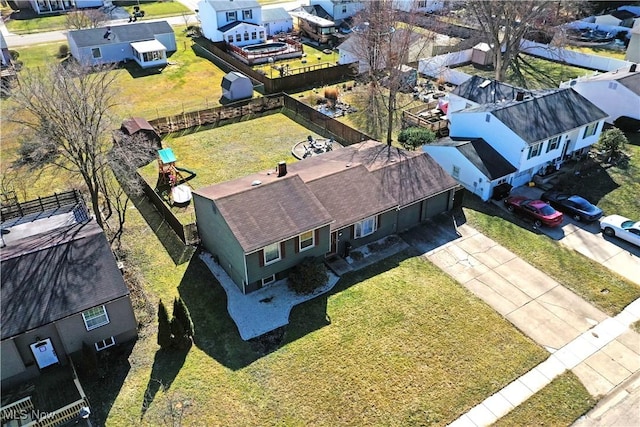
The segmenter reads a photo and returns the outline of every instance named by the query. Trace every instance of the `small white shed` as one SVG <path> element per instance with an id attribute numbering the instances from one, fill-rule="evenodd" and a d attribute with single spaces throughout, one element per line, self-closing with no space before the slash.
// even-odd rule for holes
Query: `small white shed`
<path id="1" fill-rule="evenodd" d="M 474 64 L 484 66 L 491 65 L 493 61 L 493 58 L 490 45 L 486 43 L 479 43 L 473 47 L 472 52 L 472 57 L 471 62 Z"/>
<path id="2" fill-rule="evenodd" d="M 253 96 L 253 86 L 251 81 L 245 74 L 233 71 L 225 75 L 222 81 L 223 97 L 228 100 L 233 101 L 250 98 Z"/>

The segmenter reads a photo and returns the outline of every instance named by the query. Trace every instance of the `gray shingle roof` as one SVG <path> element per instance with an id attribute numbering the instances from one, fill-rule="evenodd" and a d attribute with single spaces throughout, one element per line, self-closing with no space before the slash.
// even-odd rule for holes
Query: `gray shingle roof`
<path id="1" fill-rule="evenodd" d="M 474 76 L 455 88 L 452 92 L 454 94 L 478 104 L 484 104 L 498 102 L 504 100 L 513 100 L 519 91 L 530 93 L 528 90 L 512 86 L 492 79 L 488 79 L 478 76 Z M 490 83 L 482 85 L 487 81 Z"/>
<path id="2" fill-rule="evenodd" d="M 498 179 L 516 171 L 516 168 L 482 138 L 470 139 L 458 139 L 447 137 L 439 140 L 432 145 L 447 146 L 454 147 L 477 168 L 485 176 L 492 180 Z"/>
<path id="3" fill-rule="evenodd" d="M 287 20 L 292 20 L 291 16 L 284 8 L 280 7 L 278 8 L 270 8 L 262 10 L 262 22 L 269 22 Z"/>
<path id="4" fill-rule="evenodd" d="M 110 27 L 110 37 L 104 38 L 108 27 L 68 31 L 68 37 L 73 40 L 78 47 L 89 47 L 102 45 L 153 40 L 156 34 L 169 34 L 174 32 L 171 26 L 165 21 L 160 21 L 156 22 L 132 23 Z"/>
<path id="5" fill-rule="evenodd" d="M 30 236 L 21 240 L 16 241 L 1 250 L 2 281 L 1 286 L 1 338 L 5 339 L 130 294 L 129 293 L 102 229 L 93 220 Z"/>
<path id="6" fill-rule="evenodd" d="M 491 108 L 493 115 L 517 134 L 525 141 L 530 144 L 546 139 L 606 118 L 608 115 L 572 89 L 559 89 L 553 92 L 521 101 L 512 101 L 499 104 L 494 104 Z"/>
<path id="7" fill-rule="evenodd" d="M 262 7 L 257 1 L 251 0 L 209 0 L 206 2 L 210 5 L 218 12 L 249 9 L 258 8 Z"/>
<path id="8" fill-rule="evenodd" d="M 640 96 L 640 70 L 633 73 L 619 79 L 618 78 L 618 82 L 636 94 Z M 640 105 L 636 105 L 636 108 L 640 108 Z M 634 106 L 629 106 L 632 107 Z"/>

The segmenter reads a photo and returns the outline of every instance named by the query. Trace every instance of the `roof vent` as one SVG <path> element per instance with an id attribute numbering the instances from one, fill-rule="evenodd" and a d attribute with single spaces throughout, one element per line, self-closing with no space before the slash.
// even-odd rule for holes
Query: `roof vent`
<path id="1" fill-rule="evenodd" d="M 636 72 L 637 64 L 635 64 L 635 63 L 631 65 L 630 68 L 630 72 Z"/>
<path id="2" fill-rule="evenodd" d="M 262 182 L 259 180 L 254 180 L 251 184 L 251 186 L 257 186 L 261 184 Z"/>
<path id="3" fill-rule="evenodd" d="M 525 93 L 522 91 L 518 91 L 516 95 L 516 101 L 523 101 Z"/>
<path id="4" fill-rule="evenodd" d="M 487 79 L 485 80 L 480 84 L 479 85 L 480 88 L 484 88 L 488 86 L 491 82 L 491 80 Z"/>

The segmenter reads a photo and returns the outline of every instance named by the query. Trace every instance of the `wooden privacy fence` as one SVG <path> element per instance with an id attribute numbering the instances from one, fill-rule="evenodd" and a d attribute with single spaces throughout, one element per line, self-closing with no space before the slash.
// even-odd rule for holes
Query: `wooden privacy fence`
<path id="1" fill-rule="evenodd" d="M 23 217 L 28 215 L 61 208 L 67 206 L 74 206 L 80 203 L 84 206 L 84 200 L 81 194 L 78 190 L 71 190 L 71 191 L 60 193 L 54 193 L 53 195 L 39 198 L 21 203 L 15 201 L 10 204 L 3 205 L 0 210 L 1 221 L 3 222 L 10 219 Z"/>
<path id="2" fill-rule="evenodd" d="M 265 75 L 255 70 L 250 66 L 237 59 L 226 51 L 225 43 L 214 43 L 204 38 L 195 39 L 194 51 L 199 55 L 209 59 L 226 72 L 233 71 L 238 71 L 263 85 L 265 94 L 272 94 L 282 92 L 292 92 L 312 86 L 319 87 L 346 80 L 354 77 L 354 72 L 352 66 L 348 64 L 327 67 L 325 64 L 304 66 L 297 69 L 289 75 L 282 76 L 275 70 L 273 74 Z"/>
<path id="3" fill-rule="evenodd" d="M 274 110 L 279 110 L 284 106 L 283 95 L 261 97 L 228 105 L 190 112 L 184 112 L 177 115 L 150 120 L 149 122 L 161 136 L 170 133 L 201 126 L 217 126 L 226 121 L 232 121 L 248 115 L 257 115 Z"/>

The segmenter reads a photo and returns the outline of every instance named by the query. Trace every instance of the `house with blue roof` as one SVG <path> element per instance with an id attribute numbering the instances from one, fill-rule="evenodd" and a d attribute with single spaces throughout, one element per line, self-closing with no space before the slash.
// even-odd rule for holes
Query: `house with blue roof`
<path id="1" fill-rule="evenodd" d="M 558 169 L 567 160 L 587 153 L 589 149 L 598 139 L 608 114 L 572 89 L 526 90 L 495 81 L 476 76 L 459 85 L 450 95 L 447 113 L 451 138 L 425 145 L 423 149 L 430 155 L 463 186 L 486 201 L 491 197 L 496 186 L 505 183 L 515 187 L 529 183 L 536 174 L 544 174 L 548 171 Z"/>

